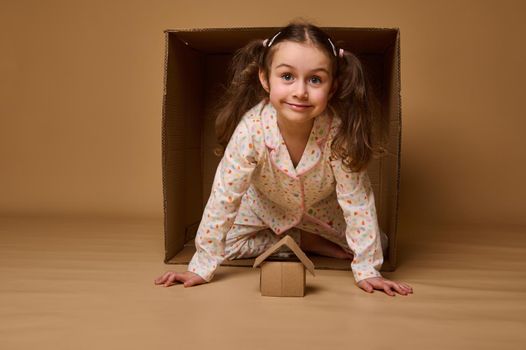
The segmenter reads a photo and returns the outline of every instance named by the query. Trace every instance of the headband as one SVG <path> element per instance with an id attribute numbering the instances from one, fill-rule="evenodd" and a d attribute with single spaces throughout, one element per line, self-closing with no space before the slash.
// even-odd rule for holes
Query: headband
<path id="1" fill-rule="evenodd" d="M 330 44 L 331 45 L 334 56 L 337 57 L 343 58 L 344 54 L 345 51 L 341 48 L 339 50 L 337 54 L 336 49 L 336 48 L 330 38 L 327 38 L 327 39 Z M 270 41 L 267 39 L 263 40 L 263 46 L 270 48 L 277 36 L 278 37 L 280 33 L 281 35 L 281 31 L 280 31 L 274 35 L 270 40 Z"/>

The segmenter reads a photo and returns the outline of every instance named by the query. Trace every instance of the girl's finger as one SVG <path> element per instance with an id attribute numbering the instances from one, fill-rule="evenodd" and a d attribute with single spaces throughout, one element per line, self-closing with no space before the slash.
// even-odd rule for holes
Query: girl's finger
<path id="1" fill-rule="evenodd" d="M 176 272 L 172 272 L 174 273 L 168 277 L 168 279 L 164 285 L 166 287 L 168 287 L 176 283 L 174 283 L 177 279 L 177 274 Z"/>
<path id="2" fill-rule="evenodd" d="M 406 292 L 409 293 L 410 291 L 410 289 L 403 285 L 404 284 L 399 283 L 400 288 Z"/>
<path id="3" fill-rule="evenodd" d="M 367 292 L 372 293 L 374 289 L 372 285 L 367 281 L 364 280 L 359 283 L 360 288 L 361 288 Z"/>
<path id="4" fill-rule="evenodd" d="M 406 286 L 402 283 L 399 283 L 400 287 L 406 291 L 408 293 L 412 292 L 411 291 L 411 289 Z"/>
<path id="5" fill-rule="evenodd" d="M 409 285 L 405 283 L 401 282 L 400 284 L 403 286 L 412 293 L 413 292 L 413 288 Z"/>
<path id="6" fill-rule="evenodd" d="M 185 283 L 195 276 L 187 271 L 186 272 L 180 273 L 174 272 L 174 275 L 177 281 L 183 283 Z"/>
<path id="7" fill-rule="evenodd" d="M 154 282 L 157 284 L 161 284 L 165 282 L 166 278 L 169 276 L 170 272 L 167 272 L 165 273 L 161 276 L 157 278 Z"/>
<path id="8" fill-rule="evenodd" d="M 390 285 L 386 283 L 383 286 L 383 288 L 386 293 L 387 294 L 391 296 L 395 296 L 395 294 L 391 289 Z"/>
<path id="9" fill-rule="evenodd" d="M 394 283 L 390 286 L 393 287 L 399 294 L 403 295 L 407 295 L 408 293 L 399 283 L 395 282 L 392 282 Z"/>

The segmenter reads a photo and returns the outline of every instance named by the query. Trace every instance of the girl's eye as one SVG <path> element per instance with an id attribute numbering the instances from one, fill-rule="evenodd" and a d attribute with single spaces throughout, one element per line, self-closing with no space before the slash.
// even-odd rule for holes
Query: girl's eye
<path id="1" fill-rule="evenodd" d="M 311 78 L 311 82 L 315 84 L 319 84 L 321 83 L 321 79 L 319 77 L 315 76 Z"/>
<path id="2" fill-rule="evenodd" d="M 289 81 L 292 80 L 292 75 L 289 73 L 285 73 L 281 75 L 281 78 L 285 80 L 285 81 Z"/>

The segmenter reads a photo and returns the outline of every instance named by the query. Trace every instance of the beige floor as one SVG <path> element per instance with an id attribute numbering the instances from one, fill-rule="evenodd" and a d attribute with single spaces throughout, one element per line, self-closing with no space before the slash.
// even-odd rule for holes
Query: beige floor
<path id="1" fill-rule="evenodd" d="M 399 268 L 385 277 L 408 282 L 414 287 L 414 295 L 390 297 L 380 292 L 366 294 L 355 285 L 350 272 L 318 270 L 316 277 L 307 276 L 308 294 L 305 298 L 269 298 L 259 296 L 258 270 L 235 267 L 221 267 L 213 283 L 186 289 L 179 285 L 166 288 L 153 285 L 154 278 L 168 269 L 183 271 L 184 265 L 163 265 L 162 221 L 114 221 L 110 220 L 2 218 L 0 222 L 0 349 L 239 349 L 493 349 L 524 349 L 526 345 L 526 233 L 524 229 L 445 229 L 421 230 L 401 228 L 399 244 Z"/>

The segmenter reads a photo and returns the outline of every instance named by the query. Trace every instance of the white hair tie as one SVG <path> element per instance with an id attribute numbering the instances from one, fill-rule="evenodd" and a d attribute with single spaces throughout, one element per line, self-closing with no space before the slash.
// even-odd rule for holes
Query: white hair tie
<path id="1" fill-rule="evenodd" d="M 275 39 L 281 32 L 281 31 L 277 33 L 271 38 L 271 39 L 269 42 L 268 39 L 266 39 L 264 40 L 263 45 L 267 47 L 268 48 L 272 45 Z M 267 43 L 267 41 L 268 42 L 268 46 Z"/>
<path id="2" fill-rule="evenodd" d="M 337 56 L 336 49 L 335 45 L 333 43 L 330 38 L 327 38 L 332 48 L 333 53 L 335 57 Z"/>

